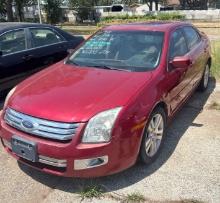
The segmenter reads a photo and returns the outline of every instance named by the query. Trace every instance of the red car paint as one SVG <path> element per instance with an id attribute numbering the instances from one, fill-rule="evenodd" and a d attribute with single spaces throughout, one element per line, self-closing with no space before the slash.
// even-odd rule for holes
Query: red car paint
<path id="1" fill-rule="evenodd" d="M 163 106 L 169 122 L 175 113 L 182 105 L 197 87 L 202 77 L 206 63 L 210 60 L 210 46 L 207 37 L 201 33 L 201 40 L 198 45 L 187 54 L 193 63 L 193 64 L 186 68 L 178 68 L 168 71 L 168 54 L 171 33 L 178 28 L 186 26 L 192 26 L 189 24 L 176 22 L 174 23 L 163 23 L 156 25 L 147 24 L 115 25 L 103 29 L 107 30 L 118 30 L 123 31 L 138 30 L 142 31 L 146 30 L 161 31 L 165 33 L 162 55 L 159 66 L 154 70 L 146 72 L 127 72 L 84 67 L 77 68 L 60 62 L 26 80 L 17 86 L 16 90 L 1 113 L 0 128 L 0 136 L 9 142 L 13 134 L 23 138 L 36 142 L 38 146 L 38 154 L 59 159 L 67 159 L 67 166 L 64 171 L 60 171 L 53 168 L 32 163 L 21 158 L 14 154 L 8 147 L 4 146 L 7 151 L 20 161 L 38 169 L 55 175 L 81 177 L 88 177 L 103 176 L 115 173 L 123 170 L 133 165 L 136 161 L 139 151 L 143 130 L 153 109 L 158 105 Z M 70 142 L 66 143 L 45 139 L 27 134 L 17 130 L 6 124 L 4 120 L 4 114 L 7 107 L 31 116 L 61 122 L 81 122 L 76 134 Z M 91 144 L 85 144 L 81 142 L 82 136 L 87 122 L 95 115 L 100 112 L 117 107 L 122 107 L 113 128 L 111 141 L 107 143 Z M 81 170 L 74 170 L 74 160 L 103 156 L 108 154 L 109 158 L 108 164 L 94 168 Z"/>

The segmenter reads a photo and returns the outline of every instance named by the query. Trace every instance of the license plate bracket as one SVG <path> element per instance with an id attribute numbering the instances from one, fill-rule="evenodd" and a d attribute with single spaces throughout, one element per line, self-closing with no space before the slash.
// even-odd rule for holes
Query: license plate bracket
<path id="1" fill-rule="evenodd" d="M 36 162 L 38 161 L 37 148 L 37 144 L 35 142 L 29 141 L 17 136 L 12 136 L 11 142 L 12 150 L 16 155 L 32 162 Z"/>

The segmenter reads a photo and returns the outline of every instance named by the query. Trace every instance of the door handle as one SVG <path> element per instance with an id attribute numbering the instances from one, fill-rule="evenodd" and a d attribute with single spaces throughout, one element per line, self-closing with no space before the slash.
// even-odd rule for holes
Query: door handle
<path id="1" fill-rule="evenodd" d="M 60 45 L 59 48 L 65 48 L 67 46 L 63 45 Z"/>
<path id="2" fill-rule="evenodd" d="M 194 60 L 190 60 L 189 67 L 192 67 L 194 65 L 195 61 Z"/>
<path id="3" fill-rule="evenodd" d="M 26 55 L 21 58 L 26 61 L 27 61 L 33 58 L 33 55 Z"/>

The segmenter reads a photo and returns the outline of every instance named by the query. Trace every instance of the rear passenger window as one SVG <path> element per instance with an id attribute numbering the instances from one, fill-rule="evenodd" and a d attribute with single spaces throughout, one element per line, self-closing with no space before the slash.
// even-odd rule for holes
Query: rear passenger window
<path id="1" fill-rule="evenodd" d="M 44 46 L 57 43 L 61 41 L 62 41 L 61 37 L 57 34 L 51 30 L 49 29 L 43 29 L 35 28 L 31 28 L 30 30 L 33 42 L 33 47 L 37 47 Z"/>
<path id="2" fill-rule="evenodd" d="M 171 61 L 174 57 L 179 56 L 184 56 L 188 51 L 187 45 L 183 34 L 180 30 L 176 30 L 176 31 L 172 33 L 171 37 L 169 53 L 169 58 Z"/>
<path id="3" fill-rule="evenodd" d="M 6 33 L 1 36 L 0 37 L 0 50 L 2 53 L 2 55 L 12 54 L 13 53 L 23 51 L 26 49 L 26 44 L 25 33 L 23 29 L 22 30 L 18 30 L 9 32 Z"/>
<path id="4" fill-rule="evenodd" d="M 200 37 L 196 30 L 194 28 L 190 27 L 184 27 L 183 30 L 185 34 L 186 38 L 189 48 L 190 49 L 191 49 L 197 44 L 200 42 Z"/>

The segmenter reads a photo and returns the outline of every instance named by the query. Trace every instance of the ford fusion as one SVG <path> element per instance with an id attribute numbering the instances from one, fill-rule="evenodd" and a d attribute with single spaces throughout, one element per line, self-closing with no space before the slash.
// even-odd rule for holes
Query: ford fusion
<path id="1" fill-rule="evenodd" d="M 160 153 L 164 140 L 166 127 L 179 109 L 196 89 L 204 91 L 208 86 L 211 63 L 210 50 L 210 43 L 206 36 L 190 24 L 177 22 L 140 23 L 123 25 L 113 25 L 102 29 L 86 41 L 71 54 L 65 61 L 59 62 L 25 80 L 10 91 L 7 97 L 1 114 L 0 127 L 0 133 L 2 144 L 6 151 L 19 161 L 32 167 L 48 173 L 62 176 L 83 177 L 89 177 L 104 176 L 122 171 L 135 164 L 137 159 L 147 165 L 154 161 Z"/>

